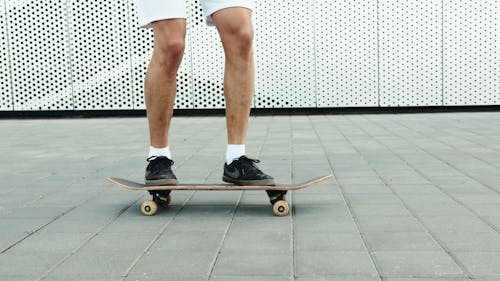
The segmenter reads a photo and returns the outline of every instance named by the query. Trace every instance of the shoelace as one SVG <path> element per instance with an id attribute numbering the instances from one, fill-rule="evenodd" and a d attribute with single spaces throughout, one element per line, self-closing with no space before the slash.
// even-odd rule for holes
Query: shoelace
<path id="1" fill-rule="evenodd" d="M 254 159 L 249 158 L 245 156 L 243 156 L 239 158 L 239 159 L 244 167 L 252 167 L 256 171 L 260 173 L 262 173 L 262 171 L 254 164 L 256 163 L 260 163 L 260 160 Z"/>
<path id="2" fill-rule="evenodd" d="M 171 167 L 174 163 L 174 161 L 166 157 L 162 156 L 154 156 L 147 158 L 147 162 L 148 162 L 153 166 L 151 167 L 157 168 L 157 167 L 161 169 L 163 168 L 167 168 Z"/>

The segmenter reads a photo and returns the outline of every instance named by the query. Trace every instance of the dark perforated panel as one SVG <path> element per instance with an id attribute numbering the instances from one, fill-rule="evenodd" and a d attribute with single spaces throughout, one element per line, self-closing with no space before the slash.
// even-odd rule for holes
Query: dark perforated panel
<path id="1" fill-rule="evenodd" d="M 18 1 L 10 0 L 6 2 L 11 64 L 14 106 L 14 110 L 62 110 L 73 109 L 72 90 L 70 75 L 69 51 L 67 25 L 67 6 L 65 1 L 44 0 L 32 1 Z"/>
<path id="2" fill-rule="evenodd" d="M 70 16 L 71 60 L 75 109 L 133 109 L 133 103 L 131 91 L 130 38 L 129 12 L 127 8 L 128 0 L 100 1 L 82 1 L 72 0 L 70 4 Z"/>

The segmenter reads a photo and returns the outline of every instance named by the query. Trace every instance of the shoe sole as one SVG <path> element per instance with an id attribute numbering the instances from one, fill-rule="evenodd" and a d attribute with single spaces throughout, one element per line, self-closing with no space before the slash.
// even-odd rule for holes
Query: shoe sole
<path id="1" fill-rule="evenodd" d="M 275 186 L 276 184 L 274 179 L 253 180 L 242 180 L 231 178 L 227 176 L 223 175 L 222 181 L 226 182 L 231 183 L 238 185 L 247 186 Z"/>
<path id="2" fill-rule="evenodd" d="M 146 178 L 145 182 L 146 186 L 163 186 L 174 185 L 178 185 L 178 180 L 176 179 L 165 179 L 151 180 L 147 180 Z"/>

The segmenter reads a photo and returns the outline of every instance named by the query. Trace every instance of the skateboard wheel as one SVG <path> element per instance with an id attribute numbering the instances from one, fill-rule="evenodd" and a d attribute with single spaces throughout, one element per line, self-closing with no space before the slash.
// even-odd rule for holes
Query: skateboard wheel
<path id="1" fill-rule="evenodd" d="M 143 215 L 148 216 L 152 216 L 156 214 L 158 207 L 157 203 L 153 201 L 149 200 L 142 203 L 141 207 L 141 211 Z"/>
<path id="2" fill-rule="evenodd" d="M 288 215 L 289 211 L 289 206 L 287 202 L 283 200 L 279 200 L 281 201 L 277 201 L 273 206 L 273 211 L 276 216 L 284 216 Z"/>

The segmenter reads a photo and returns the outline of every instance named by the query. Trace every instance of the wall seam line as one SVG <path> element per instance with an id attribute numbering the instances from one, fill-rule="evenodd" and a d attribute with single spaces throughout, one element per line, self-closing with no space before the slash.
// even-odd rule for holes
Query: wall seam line
<path id="1" fill-rule="evenodd" d="M 65 8 L 66 14 L 66 30 L 67 34 L 66 38 L 68 46 L 67 47 L 67 52 L 69 67 L 69 76 L 71 88 L 71 95 L 72 111 L 76 110 L 75 94 L 74 85 L 75 84 L 73 68 L 74 64 L 73 63 L 72 50 L 72 46 L 71 42 L 72 34 L 71 29 L 72 19 L 70 9 L 71 11 L 71 0 L 67 0 L 65 4 L 66 4 L 66 10 Z"/>
<path id="2" fill-rule="evenodd" d="M 314 89 L 315 103 L 315 107 L 318 108 L 319 107 L 318 96 L 318 81 L 317 56 L 317 44 L 316 23 L 316 16 L 315 18 L 316 12 L 316 4 L 317 0 L 313 0 L 312 7 L 313 28 L 313 38 L 314 46 L 313 50 L 314 60 L 314 68 L 313 66 L 314 72 Z"/>
<path id="3" fill-rule="evenodd" d="M 380 75 L 380 22 L 379 15 L 380 11 L 379 4 L 379 0 L 377 0 L 377 5 L 376 9 L 377 15 L 376 21 L 377 31 L 376 37 L 377 35 L 377 93 L 378 103 L 378 107 L 381 107 L 381 99 L 380 94 L 381 90 Z"/>
<path id="4" fill-rule="evenodd" d="M 133 110 L 137 109 L 136 108 L 136 101 L 134 93 L 134 78 L 133 74 L 134 74 L 133 62 L 132 41 L 133 36 L 132 35 L 132 16 L 133 16 L 131 7 L 132 3 L 131 1 L 127 1 L 126 4 L 127 4 L 126 8 L 127 16 L 128 31 L 129 55 L 130 69 L 129 74 L 130 84 L 129 91 L 130 89 L 131 105 Z"/>
<path id="5" fill-rule="evenodd" d="M 8 65 L 10 81 L 9 85 L 10 87 L 11 101 L 12 111 L 15 111 L 15 106 L 14 89 L 13 76 L 12 67 L 12 63 L 11 48 L 9 32 L 9 25 L 7 9 L 7 4 L 6 0 L 4 0 L 4 14 L 5 18 L 6 38 L 7 45 Z"/>
<path id="6" fill-rule="evenodd" d="M 444 14 L 444 0 L 442 0 L 441 25 L 441 45 L 441 90 L 442 96 L 441 105 L 444 106 L 444 94 L 445 90 L 444 77 L 444 32 L 444 19 L 445 21 Z"/>

